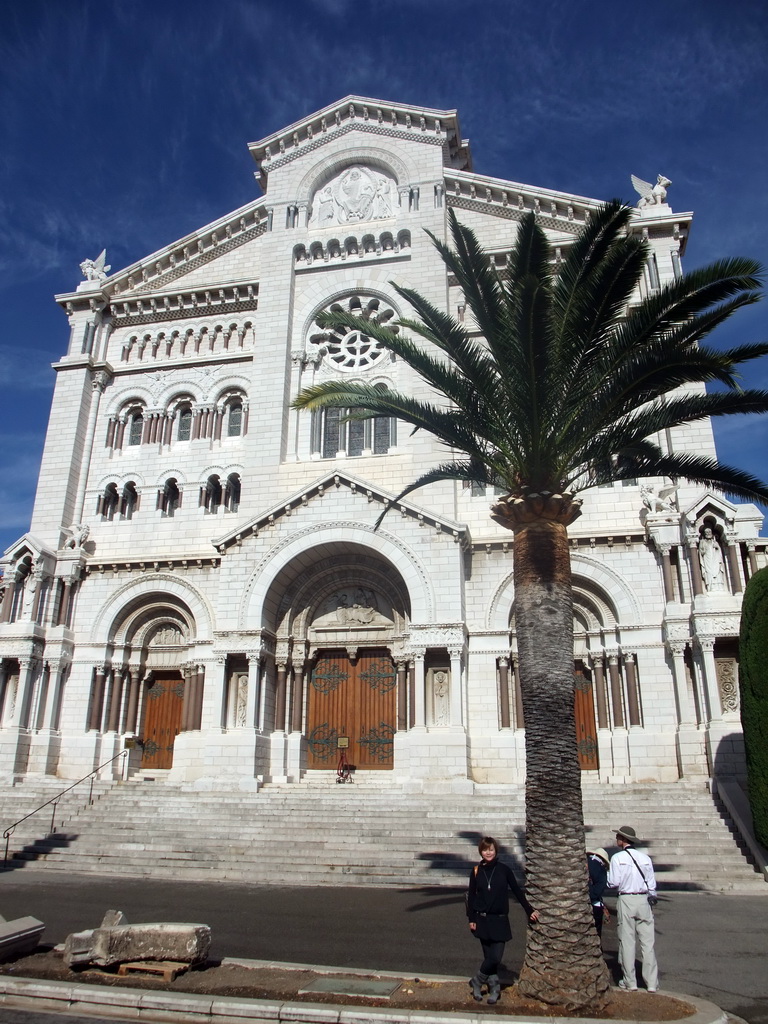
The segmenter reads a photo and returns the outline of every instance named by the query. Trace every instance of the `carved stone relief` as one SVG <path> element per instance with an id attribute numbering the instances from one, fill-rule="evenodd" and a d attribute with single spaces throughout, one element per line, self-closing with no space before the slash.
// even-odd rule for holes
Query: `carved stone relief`
<path id="1" fill-rule="evenodd" d="M 359 165 L 346 168 L 313 195 L 310 225 L 320 227 L 363 222 L 389 218 L 393 217 L 398 204 L 398 192 L 395 180 L 381 171 Z"/>
<path id="2" fill-rule="evenodd" d="M 393 613 L 381 596 L 371 589 L 363 586 L 336 591 L 321 604 L 312 623 L 313 628 L 337 628 L 342 627 L 351 628 L 375 625 L 391 626 L 394 622 Z"/>
<path id="3" fill-rule="evenodd" d="M 733 658 L 717 658 L 716 663 L 716 669 L 718 685 L 723 713 L 738 712 L 740 708 L 737 664 Z"/>

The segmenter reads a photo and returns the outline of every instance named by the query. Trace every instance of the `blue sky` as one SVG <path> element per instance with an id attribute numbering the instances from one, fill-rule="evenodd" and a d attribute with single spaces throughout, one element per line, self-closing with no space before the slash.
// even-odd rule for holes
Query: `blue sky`
<path id="1" fill-rule="evenodd" d="M 471 139 L 475 171 L 597 198 L 635 199 L 630 173 L 652 181 L 660 171 L 674 181 L 668 197 L 673 210 L 696 213 L 684 269 L 730 255 L 753 256 L 768 265 L 768 6 L 760 0 L 653 0 L 631 5 L 618 0 L 377 0 L 5 0 L 0 9 L 0 541 L 0 552 L 28 529 L 54 377 L 50 364 L 66 352 L 67 324 L 52 295 L 74 289 L 81 279 L 78 264 L 105 248 L 114 271 L 258 196 L 247 145 L 349 93 L 437 108 L 458 108 L 464 137 Z M 768 480 L 768 417 L 737 417 L 716 426 L 720 457 Z M 763 303 L 740 314 L 715 337 L 724 345 L 768 337 L 768 305 Z M 768 388 L 768 358 L 749 366 L 747 384 Z"/>

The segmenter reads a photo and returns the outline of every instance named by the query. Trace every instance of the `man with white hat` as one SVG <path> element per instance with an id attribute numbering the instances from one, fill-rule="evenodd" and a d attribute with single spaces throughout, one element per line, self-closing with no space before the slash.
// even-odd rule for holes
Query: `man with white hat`
<path id="1" fill-rule="evenodd" d="M 617 923 L 619 943 L 619 960 L 623 976 L 618 984 L 623 990 L 632 991 L 637 989 L 635 962 L 636 941 L 640 946 L 643 979 L 649 992 L 656 992 L 658 988 L 658 971 L 654 948 L 655 931 L 652 907 L 657 901 L 655 876 L 652 861 L 647 854 L 634 848 L 638 840 L 635 829 L 629 826 L 623 826 L 615 832 L 616 843 L 621 849 L 611 858 L 608 875 L 608 887 L 618 889 Z"/>

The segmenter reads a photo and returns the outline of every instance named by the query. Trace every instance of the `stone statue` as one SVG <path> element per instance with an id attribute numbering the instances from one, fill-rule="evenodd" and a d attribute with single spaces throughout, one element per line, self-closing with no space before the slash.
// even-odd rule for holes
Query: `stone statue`
<path id="1" fill-rule="evenodd" d="M 106 280 L 108 272 L 111 270 L 111 265 L 105 266 L 106 254 L 105 248 L 95 260 L 87 259 L 80 263 L 80 269 L 85 279 L 89 281 L 94 281 L 101 282 Z"/>
<path id="2" fill-rule="evenodd" d="M 712 528 L 707 526 L 704 530 L 698 544 L 699 558 L 703 582 L 707 592 L 724 591 L 725 578 L 722 551 Z"/>
<path id="3" fill-rule="evenodd" d="M 642 500 L 644 505 L 651 513 L 668 512 L 677 512 L 674 502 L 674 496 L 677 491 L 676 487 L 665 488 L 656 493 L 655 485 L 649 484 L 641 484 L 640 491 Z"/>
<path id="4" fill-rule="evenodd" d="M 667 188 L 672 184 L 671 180 L 660 174 L 659 174 L 655 185 L 653 185 L 631 174 L 632 185 L 641 197 L 637 204 L 637 208 L 641 209 L 648 206 L 664 204 L 666 202 Z"/>
<path id="5" fill-rule="evenodd" d="M 311 222 L 312 226 L 344 225 L 393 217 L 399 201 L 396 182 L 386 174 L 361 165 L 354 165 L 346 168 L 317 191 L 313 197 Z"/>
<path id="6" fill-rule="evenodd" d="M 434 724 L 438 726 L 449 724 L 449 686 L 447 673 L 441 669 L 434 672 L 433 681 L 433 710 Z"/>
<path id="7" fill-rule="evenodd" d="M 73 523 L 67 531 L 69 535 L 65 541 L 64 548 L 69 549 L 75 549 L 80 548 L 87 539 L 90 533 L 90 527 L 86 524 Z"/>

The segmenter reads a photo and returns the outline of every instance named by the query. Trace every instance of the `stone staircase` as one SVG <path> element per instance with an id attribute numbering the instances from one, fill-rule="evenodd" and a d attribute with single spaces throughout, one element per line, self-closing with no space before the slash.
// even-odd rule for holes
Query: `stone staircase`
<path id="1" fill-rule="evenodd" d="M 19 844 L 13 836 L 14 865 L 33 870 L 87 872 L 193 880 L 221 880 L 255 884 L 274 881 L 274 861 L 291 857 L 290 884 L 325 885 L 463 885 L 475 856 L 478 834 L 497 835 L 515 865 L 523 867 L 523 789 L 509 786 L 476 786 L 473 792 L 417 791 L 391 784 L 384 774 L 359 775 L 353 785 L 335 785 L 335 775 L 311 774 L 309 781 L 293 785 L 267 785 L 257 793 L 205 791 L 142 778 L 108 786 L 95 803 L 74 813 L 55 836 Z M 704 785 L 685 782 L 670 785 L 586 786 L 584 795 L 588 842 L 610 848 L 615 828 L 630 823 L 645 840 L 655 865 L 660 889 L 744 892 L 768 896 L 768 887 L 748 861 Z"/>

